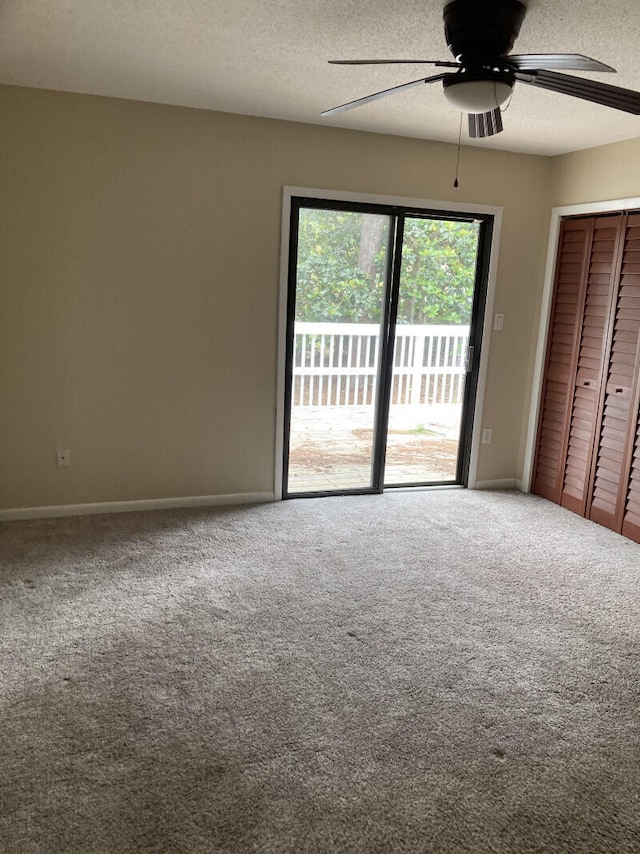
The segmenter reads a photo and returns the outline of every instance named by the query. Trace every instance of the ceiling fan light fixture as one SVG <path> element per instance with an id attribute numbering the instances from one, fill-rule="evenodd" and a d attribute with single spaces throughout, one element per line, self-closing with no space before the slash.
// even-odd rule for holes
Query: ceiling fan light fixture
<path id="1" fill-rule="evenodd" d="M 455 79 L 444 84 L 444 95 L 451 104 L 463 112 L 474 114 L 490 112 L 506 103 L 511 95 L 513 85 L 512 81 L 486 79 L 466 80 Z"/>
<path id="2" fill-rule="evenodd" d="M 616 72 L 613 67 L 581 54 L 561 53 L 511 54 L 512 49 L 527 11 L 528 0 L 444 0 L 445 5 L 443 14 L 446 40 L 455 61 L 395 59 L 341 60 L 339 64 L 372 65 L 387 65 L 419 63 L 455 69 L 403 83 L 346 103 L 323 112 L 323 116 L 333 115 L 396 93 L 427 84 L 442 83 L 445 97 L 457 110 L 468 114 L 470 138 L 483 138 L 501 133 L 503 128 L 500 108 L 508 104 L 514 85 L 518 82 L 640 116 L 640 92 L 558 72 L 567 71 Z"/>

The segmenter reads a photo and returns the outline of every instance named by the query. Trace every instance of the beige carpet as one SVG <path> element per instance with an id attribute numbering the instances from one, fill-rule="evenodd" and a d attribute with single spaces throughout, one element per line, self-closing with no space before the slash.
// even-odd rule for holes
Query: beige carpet
<path id="1" fill-rule="evenodd" d="M 249 508 L 163 512 L 8 523 L 0 527 L 0 852 L 25 854 L 163 852 L 375 854 L 483 852 L 640 852 L 640 546 L 532 496 L 448 490 L 375 496 L 302 500 Z"/>

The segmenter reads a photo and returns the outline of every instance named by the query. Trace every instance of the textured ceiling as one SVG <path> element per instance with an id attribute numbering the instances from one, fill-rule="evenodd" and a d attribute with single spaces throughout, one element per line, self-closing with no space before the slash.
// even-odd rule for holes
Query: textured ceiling
<path id="1" fill-rule="evenodd" d="M 459 114 L 445 101 L 439 84 L 413 89 L 328 119 L 319 118 L 321 110 L 434 72 L 427 65 L 369 68 L 328 66 L 328 58 L 405 57 L 450 58 L 443 36 L 441 0 L 226 0 L 0 0 L 0 82 L 195 107 L 447 141 L 457 140 Z M 618 75 L 582 75 L 640 91 L 640 0 L 532 0 L 514 52 L 571 52 L 587 54 L 617 68 Z M 473 145 L 544 154 L 556 154 L 640 136 L 640 118 L 518 83 L 504 119 L 504 133 Z"/>

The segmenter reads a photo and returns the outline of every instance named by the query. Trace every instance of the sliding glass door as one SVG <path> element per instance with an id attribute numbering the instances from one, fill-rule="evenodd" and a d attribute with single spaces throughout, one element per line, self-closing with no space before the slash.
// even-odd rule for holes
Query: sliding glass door
<path id="1" fill-rule="evenodd" d="M 377 492 L 396 485 L 465 484 L 476 373 L 472 352 L 479 353 L 482 308 L 484 304 L 491 219 L 384 207 L 296 198 L 292 200 L 290 240 L 286 373 L 283 490 L 284 497 L 353 492 Z"/>
<path id="2" fill-rule="evenodd" d="M 297 493 L 373 489 L 377 478 L 376 429 L 379 410 L 382 356 L 385 327 L 392 226 L 392 219 L 387 215 L 348 210 L 301 207 L 298 212 L 295 287 L 292 302 L 293 323 L 291 364 L 288 475 L 287 492 Z"/>
<path id="3" fill-rule="evenodd" d="M 480 223 L 419 216 L 406 216 L 404 220 L 390 403 L 386 445 L 385 486 L 458 482 L 465 385 L 469 360 L 469 345 Z"/>

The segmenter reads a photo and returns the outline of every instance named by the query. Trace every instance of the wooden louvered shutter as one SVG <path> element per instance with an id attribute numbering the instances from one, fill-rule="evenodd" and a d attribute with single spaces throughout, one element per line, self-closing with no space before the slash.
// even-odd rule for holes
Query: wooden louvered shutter
<path id="1" fill-rule="evenodd" d="M 532 491 L 640 542 L 640 212 L 565 220 L 562 226 L 537 443 Z"/>
<path id="2" fill-rule="evenodd" d="M 584 307 L 586 278 L 595 219 L 563 220 L 560 232 L 553 302 L 551 310 L 551 324 L 548 340 L 536 453 L 533 470 L 532 491 L 555 502 L 560 503 L 563 488 L 568 426 L 574 394 L 575 375 L 581 319 Z"/>
<path id="3" fill-rule="evenodd" d="M 598 423 L 607 347 L 612 298 L 619 272 L 620 237 L 621 215 L 610 217 L 602 217 L 595 220 L 586 285 L 586 294 L 583 311 L 572 408 L 569 426 L 561 505 L 573 511 L 585 516 L 589 496 L 595 439 Z"/>
<path id="4" fill-rule="evenodd" d="M 621 531 L 624 517 L 635 515 L 636 496 L 640 483 L 633 483 L 629 474 L 634 453 L 637 449 L 638 391 L 640 312 L 640 215 L 625 216 L 622 231 L 623 243 L 618 288 L 612 312 L 612 327 L 610 337 L 610 352 L 606 384 L 603 398 L 596 456 L 594 460 L 591 502 L 588 511 L 589 518 L 614 530 Z"/>

